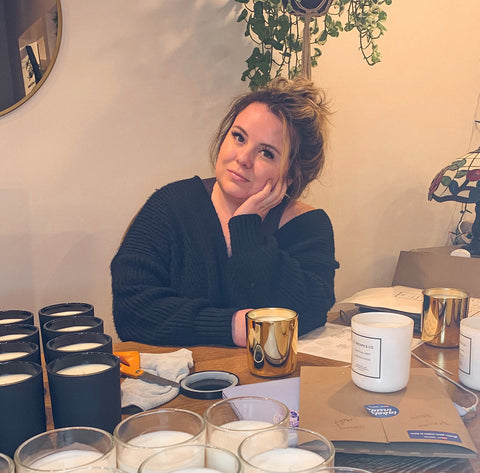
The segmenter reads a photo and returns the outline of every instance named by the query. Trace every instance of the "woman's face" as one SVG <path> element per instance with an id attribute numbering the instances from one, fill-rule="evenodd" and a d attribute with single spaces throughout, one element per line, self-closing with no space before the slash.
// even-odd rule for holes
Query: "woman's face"
<path id="1" fill-rule="evenodd" d="M 262 103 L 256 102 L 249 105 L 237 115 L 220 148 L 215 170 L 217 182 L 226 197 L 233 202 L 241 203 L 249 197 L 263 189 L 269 179 L 274 187 L 283 175 L 282 157 L 284 146 L 283 122 Z"/>

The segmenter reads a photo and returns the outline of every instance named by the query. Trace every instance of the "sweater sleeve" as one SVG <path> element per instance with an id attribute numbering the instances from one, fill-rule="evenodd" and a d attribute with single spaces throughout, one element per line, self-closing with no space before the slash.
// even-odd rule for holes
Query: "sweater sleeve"
<path id="1" fill-rule="evenodd" d="M 123 240 L 120 247 L 111 264 L 114 324 L 120 339 L 155 345 L 183 345 L 208 344 L 233 345 L 231 321 L 235 308 L 213 303 L 214 298 L 210 297 L 206 274 L 210 268 L 201 265 L 205 259 L 203 255 L 209 250 L 199 251 L 199 246 L 205 241 L 204 248 L 209 248 L 210 235 L 206 229 L 203 238 L 201 228 L 190 238 L 185 237 L 186 232 L 181 226 L 195 218 L 198 209 L 192 209 L 190 216 L 188 208 L 179 210 L 178 196 L 190 194 L 182 188 L 171 197 L 167 194 L 174 191 L 168 188 L 153 195 L 134 219 Z"/>
<path id="2" fill-rule="evenodd" d="M 312 210 L 293 219 L 278 230 L 271 236 L 266 237 L 262 236 L 260 216 L 254 215 L 241 215 L 230 219 L 229 226 L 231 239 L 232 255 L 227 264 L 227 285 L 230 303 L 235 306 L 244 307 L 284 307 L 292 309 L 299 313 L 299 333 L 303 334 L 317 327 L 325 324 L 328 310 L 332 307 L 335 301 L 334 290 L 334 274 L 338 264 L 334 257 L 334 246 L 333 231 L 329 218 L 323 210 Z"/>
<path id="3" fill-rule="evenodd" d="M 220 308 L 211 307 L 208 299 L 180 297 L 167 283 L 163 268 L 157 263 L 153 263 L 151 258 L 122 252 L 116 255 L 111 264 L 114 322 L 117 333 L 122 341 L 135 341 L 152 345 L 177 345 L 186 346 L 198 344 L 210 344 L 233 345 L 231 319 L 236 309 Z"/>

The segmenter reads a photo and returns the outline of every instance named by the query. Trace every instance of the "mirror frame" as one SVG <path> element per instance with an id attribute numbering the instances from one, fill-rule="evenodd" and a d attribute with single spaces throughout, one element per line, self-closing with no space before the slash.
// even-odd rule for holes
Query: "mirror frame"
<path id="1" fill-rule="evenodd" d="M 61 4 L 61 0 L 56 0 L 57 8 L 58 21 L 57 34 L 57 38 L 52 58 L 49 64 L 39 82 L 34 86 L 32 90 L 21 99 L 17 102 L 4 110 L 0 110 L 0 117 L 1 117 L 14 110 L 21 106 L 35 94 L 43 84 L 48 77 L 55 63 L 58 56 L 59 51 L 62 38 L 63 28 L 63 21 Z"/>

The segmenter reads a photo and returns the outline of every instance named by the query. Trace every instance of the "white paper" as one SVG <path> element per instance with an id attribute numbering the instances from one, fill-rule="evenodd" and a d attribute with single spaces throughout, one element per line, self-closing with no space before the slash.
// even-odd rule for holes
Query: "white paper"
<path id="1" fill-rule="evenodd" d="M 298 351 L 304 353 L 349 363 L 351 362 L 351 327 L 340 325 L 327 322 L 324 327 L 318 328 L 299 338 L 298 345 Z M 424 342 L 419 339 L 414 338 L 412 342 L 412 350 Z"/>
<path id="2" fill-rule="evenodd" d="M 422 311 L 423 296 L 422 289 L 408 287 L 406 286 L 391 286 L 387 287 L 370 288 L 360 291 L 348 298 L 341 301 L 340 303 L 352 303 L 358 306 L 366 307 L 376 309 L 386 309 L 402 313 L 420 315 Z M 468 317 L 480 315 L 480 299 L 471 297 L 469 303 L 469 308 Z"/>

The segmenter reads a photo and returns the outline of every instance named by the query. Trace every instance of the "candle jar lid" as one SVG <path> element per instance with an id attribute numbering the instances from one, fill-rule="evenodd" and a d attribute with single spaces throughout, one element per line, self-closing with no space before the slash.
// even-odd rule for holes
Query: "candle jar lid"
<path id="1" fill-rule="evenodd" d="M 25 324 L 34 325 L 34 316 L 32 312 L 23 310 L 2 310 L 0 313 L 0 325 L 21 324 Z"/>
<path id="2" fill-rule="evenodd" d="M 182 394 L 191 398 L 204 399 L 210 399 L 221 398 L 223 390 L 228 387 L 235 386 L 239 383 L 239 379 L 235 374 L 224 371 L 201 371 L 186 376 L 180 383 Z"/>

